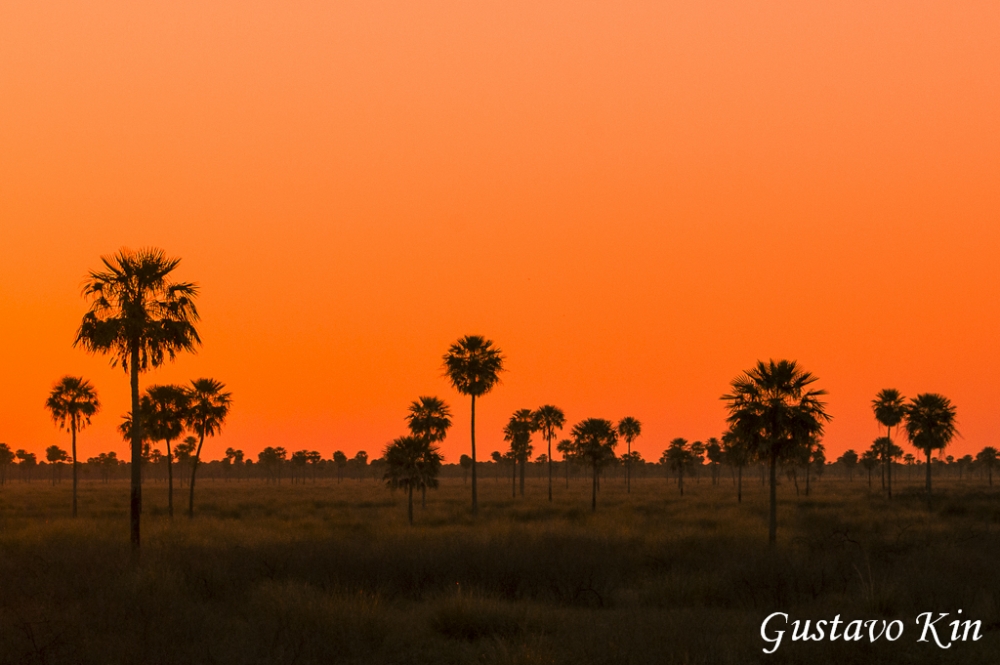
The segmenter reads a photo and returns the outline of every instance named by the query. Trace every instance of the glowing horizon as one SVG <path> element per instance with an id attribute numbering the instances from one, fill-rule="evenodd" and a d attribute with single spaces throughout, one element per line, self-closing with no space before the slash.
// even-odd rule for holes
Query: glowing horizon
<path id="1" fill-rule="evenodd" d="M 818 377 L 832 416 L 824 441 L 830 461 L 850 447 L 862 453 L 880 433 L 869 403 L 882 388 L 946 394 L 957 407 L 961 437 L 944 452 L 958 457 L 996 444 L 990 382 L 1000 369 L 1000 256 L 1000 43 L 995 33 L 1000 7 L 989 3 L 839 3 L 836 7 L 636 2 L 621 6 L 515 3 L 271 7 L 223 2 L 21 6 L 0 8 L 0 76 L 0 218 L 4 235 L 0 250 L 0 441 L 44 455 L 47 445 L 69 446 L 43 407 L 52 385 L 65 374 L 84 376 L 96 386 L 104 407 L 79 438 L 80 458 L 129 449 L 114 430 L 129 407 L 127 375 L 71 344 L 87 303 L 79 296 L 83 278 L 119 247 L 155 246 L 182 260 L 175 277 L 199 284 L 202 348 L 141 377 L 142 386 L 212 377 L 233 392 L 233 411 L 222 434 L 204 445 L 209 460 L 234 446 L 253 458 L 266 445 L 375 455 L 405 428 L 406 407 L 420 395 L 437 395 L 451 406 L 455 420 L 443 447 L 448 463 L 469 450 L 469 404 L 443 378 L 442 355 L 458 337 L 477 333 L 494 341 L 508 358 L 502 384 L 476 404 L 479 459 L 505 447 L 500 429 L 515 409 L 554 404 L 565 410 L 569 426 L 587 417 L 637 417 L 645 427 L 633 447 L 654 462 L 673 437 L 702 440 L 723 433 L 728 382 L 759 360 L 791 358 Z"/>

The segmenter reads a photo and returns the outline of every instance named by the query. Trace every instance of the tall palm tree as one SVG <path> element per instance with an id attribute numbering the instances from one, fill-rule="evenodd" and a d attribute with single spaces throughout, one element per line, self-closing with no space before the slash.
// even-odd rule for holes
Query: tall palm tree
<path id="1" fill-rule="evenodd" d="M 631 442 L 641 434 L 641 423 L 634 417 L 628 416 L 621 419 L 617 426 L 617 432 L 620 437 L 624 439 L 627 445 L 627 455 L 625 456 L 626 468 L 626 492 L 630 494 L 631 467 Z"/>
<path id="2" fill-rule="evenodd" d="M 90 306 L 81 323 L 74 344 L 83 346 L 89 352 L 111 354 L 111 366 L 121 365 L 130 375 L 132 413 L 140 413 L 139 373 L 160 366 L 166 358 L 173 359 L 179 351 L 194 351 L 200 340 L 194 324 L 199 318 L 194 302 L 199 289 L 192 283 L 171 281 L 170 276 L 179 263 L 179 259 L 167 258 L 160 249 L 144 249 L 136 251 L 122 249 L 113 256 L 102 258 L 105 270 L 89 272 L 82 294 L 90 300 Z M 142 425 L 140 417 L 132 433 L 131 454 L 130 536 L 133 552 L 133 560 L 137 560 L 140 543 Z"/>
<path id="3" fill-rule="evenodd" d="M 572 428 L 572 449 L 575 457 L 591 465 L 593 474 L 592 481 L 592 511 L 596 511 L 596 499 L 598 483 L 598 473 L 602 467 L 616 460 L 614 449 L 617 444 L 617 431 L 612 422 L 604 419 L 591 418 L 580 422 Z"/>
<path id="4" fill-rule="evenodd" d="M 452 423 L 449 407 L 440 399 L 436 397 L 423 396 L 411 403 L 406 419 L 410 430 L 413 435 L 424 440 L 430 444 L 443 441 Z M 426 505 L 426 485 L 421 488 L 422 495 L 421 500 L 422 507 Z"/>
<path id="5" fill-rule="evenodd" d="M 822 434 L 824 423 L 831 419 L 819 398 L 827 393 L 809 387 L 817 380 L 812 374 L 801 369 L 795 361 L 782 360 L 777 362 L 771 360 L 766 363 L 762 361 L 732 381 L 730 393 L 722 397 L 729 411 L 727 421 L 740 438 L 748 442 L 756 457 L 767 461 L 770 469 L 769 544 L 776 543 L 777 512 L 776 488 L 777 482 L 776 471 L 778 460 L 790 458 L 813 437 Z"/>
<path id="6" fill-rule="evenodd" d="M 491 341 L 477 335 L 468 335 L 453 343 L 443 358 L 447 376 L 456 390 L 471 397 L 471 441 L 472 477 L 472 514 L 478 513 L 475 435 L 475 399 L 491 391 L 499 382 L 499 375 L 504 369 L 504 357 L 500 349 L 495 347 Z"/>
<path id="7" fill-rule="evenodd" d="M 426 439 L 414 436 L 404 436 L 396 439 L 386 447 L 383 457 L 387 464 L 384 480 L 393 489 L 402 488 L 408 491 L 408 522 L 413 525 L 413 492 L 415 488 L 437 487 L 437 478 L 443 458 L 436 447 Z"/>
<path id="8" fill-rule="evenodd" d="M 899 425 L 903 420 L 906 409 L 903 396 L 898 390 L 889 388 L 881 390 L 872 401 L 872 407 L 876 420 L 882 425 L 887 427 L 887 437 L 892 444 L 891 429 Z M 884 458 L 887 484 L 887 498 L 892 499 L 892 457 Z"/>
<path id="9" fill-rule="evenodd" d="M 60 428 L 70 430 L 72 443 L 71 449 L 73 469 L 72 516 L 77 517 L 77 502 L 78 468 L 76 443 L 78 432 L 91 422 L 91 418 L 101 407 L 96 391 L 90 382 L 81 377 L 64 376 L 53 388 L 46 402 L 46 407 Z"/>
<path id="10" fill-rule="evenodd" d="M 931 450 L 943 450 L 957 434 L 956 409 L 949 399 L 939 394 L 926 393 L 918 395 L 907 404 L 905 414 L 907 435 L 912 445 L 926 453 L 926 486 L 928 510 L 932 510 L 931 495 Z"/>
<path id="11" fill-rule="evenodd" d="M 171 441 L 178 439 L 184 430 L 184 424 L 190 404 L 190 394 L 184 387 L 175 385 L 153 385 L 148 388 L 142 401 L 141 410 L 149 441 L 164 441 L 167 453 L 166 458 L 168 474 L 168 513 L 170 518 L 174 516 L 173 503 L 173 456 L 171 448 Z"/>
<path id="12" fill-rule="evenodd" d="M 552 405 L 544 405 L 535 411 L 534 416 L 539 429 L 547 444 L 548 497 L 550 503 L 553 499 L 552 488 L 552 442 L 556 435 L 556 430 L 561 430 L 565 424 L 565 416 L 562 410 Z"/>
<path id="13" fill-rule="evenodd" d="M 515 464 L 515 478 L 517 471 L 517 466 L 520 465 L 520 490 L 523 497 L 524 492 L 526 463 L 533 449 L 531 442 L 531 434 L 539 428 L 534 412 L 529 409 L 520 409 L 513 414 L 504 429 L 504 439 L 510 443 L 511 451 Z M 516 497 L 516 488 L 513 493 Z"/>
<path id="14" fill-rule="evenodd" d="M 188 517 L 193 518 L 193 508 L 196 474 L 204 441 L 206 436 L 214 436 L 221 431 L 231 407 L 231 393 L 224 391 L 225 385 L 214 379 L 202 378 L 193 381 L 188 391 L 188 405 L 185 415 L 185 425 L 200 438 L 192 460 Z"/>

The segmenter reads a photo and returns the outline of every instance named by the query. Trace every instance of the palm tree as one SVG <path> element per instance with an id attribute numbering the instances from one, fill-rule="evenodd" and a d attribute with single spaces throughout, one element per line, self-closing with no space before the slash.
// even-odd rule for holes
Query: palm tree
<path id="1" fill-rule="evenodd" d="M 531 443 L 531 434 L 539 428 L 534 413 L 529 409 L 520 409 L 513 414 L 504 429 L 504 440 L 509 442 L 514 462 L 514 474 L 516 478 L 518 464 L 520 464 L 520 485 L 521 495 L 524 495 L 525 474 L 526 464 L 533 450 Z M 512 487 L 515 497 L 517 488 Z"/>
<path id="2" fill-rule="evenodd" d="M 180 260 L 167 258 L 159 248 L 134 251 L 122 248 L 115 256 L 101 258 L 106 270 L 89 272 L 82 294 L 90 300 L 90 306 L 81 323 L 74 345 L 81 345 L 89 352 L 111 354 L 111 366 L 121 365 L 130 375 L 132 413 L 140 413 L 139 373 L 160 366 L 166 358 L 173 359 L 179 351 L 194 351 L 200 340 L 194 324 L 199 318 L 194 302 L 199 289 L 192 283 L 176 283 L 168 279 Z M 130 534 L 134 560 L 138 559 L 140 543 L 142 424 L 139 417 L 137 427 L 133 428 L 131 445 L 132 451 L 130 511 Z"/>
<path id="3" fill-rule="evenodd" d="M 452 423 L 449 407 L 437 397 L 422 396 L 410 404 L 409 413 L 406 417 L 410 431 L 415 436 L 424 440 L 428 443 L 435 443 L 443 441 Z M 421 488 L 422 493 L 421 502 L 422 507 L 426 505 L 426 485 Z"/>
<path id="4" fill-rule="evenodd" d="M 975 457 L 975 461 L 987 469 L 989 485 L 992 486 L 992 473 L 993 469 L 998 463 L 998 455 L 1000 455 L 995 447 L 987 446 L 982 449 Z"/>
<path id="5" fill-rule="evenodd" d="M 906 409 L 903 396 L 897 389 L 882 389 L 872 401 L 872 406 L 876 420 L 882 425 L 887 427 L 887 437 L 892 445 L 891 431 L 892 427 L 898 426 L 904 418 Z M 892 499 L 892 460 L 891 456 L 883 459 L 885 464 L 887 485 L 887 498 Z"/>
<path id="6" fill-rule="evenodd" d="M 220 432 L 231 407 L 231 393 L 224 391 L 225 385 L 214 379 L 202 378 L 193 381 L 188 391 L 188 406 L 185 416 L 185 425 L 199 436 L 199 441 L 192 460 L 191 480 L 189 490 L 189 518 L 193 518 L 193 505 L 196 474 L 204 441 L 206 436 L 214 436 Z"/>
<path id="7" fill-rule="evenodd" d="M 572 428 L 572 450 L 574 457 L 591 465 L 593 473 L 592 492 L 592 511 L 596 511 L 596 499 L 598 483 L 598 474 L 601 468 L 616 459 L 614 449 L 617 444 L 617 431 L 612 422 L 604 419 L 591 418 L 580 422 Z"/>
<path id="8" fill-rule="evenodd" d="M 731 382 L 732 392 L 721 398 L 728 403 L 729 416 L 727 420 L 738 437 L 747 441 L 755 456 L 768 462 L 770 471 L 769 544 L 775 544 L 777 527 L 776 472 L 778 460 L 790 458 L 814 436 L 822 434 L 823 424 L 831 419 L 824 409 L 825 404 L 818 399 L 826 392 L 809 388 L 817 379 L 810 373 L 799 368 L 796 362 L 784 360 L 776 362 L 772 360 L 766 363 L 762 361 Z"/>
<path id="9" fill-rule="evenodd" d="M 168 513 L 170 518 L 174 516 L 173 503 L 173 471 L 171 441 L 178 439 L 184 430 L 184 424 L 190 404 L 190 394 L 184 387 L 175 385 L 153 385 L 148 388 L 141 402 L 141 411 L 145 430 L 148 432 L 147 440 L 152 441 L 165 441 L 168 476 Z"/>
<path id="10" fill-rule="evenodd" d="M 46 450 L 46 460 L 52 468 L 53 472 L 52 484 L 55 485 L 57 481 L 57 477 L 62 475 L 60 474 L 62 463 L 69 459 L 67 452 L 56 445 L 50 445 Z"/>
<path id="11" fill-rule="evenodd" d="M 456 390 L 471 397 L 471 448 L 472 470 L 472 511 L 474 515 L 478 513 L 475 435 L 475 399 L 491 391 L 499 382 L 499 375 L 504 369 L 504 357 L 499 348 L 494 347 L 493 342 L 480 336 L 471 335 L 464 337 L 453 344 L 443 358 L 447 376 Z"/>
<path id="12" fill-rule="evenodd" d="M 71 450 L 73 469 L 72 516 L 77 518 L 77 502 L 78 468 L 76 443 L 77 433 L 90 423 L 92 417 L 101 408 L 96 391 L 90 382 L 81 377 L 64 376 L 55 386 L 46 402 L 46 406 L 61 429 L 70 429 L 72 444 Z"/>
<path id="13" fill-rule="evenodd" d="M 552 442 L 556 435 L 556 430 L 561 430 L 565 424 L 565 416 L 562 410 L 557 407 L 550 405 L 544 405 L 534 412 L 534 416 L 536 420 L 538 427 L 547 443 L 546 459 L 548 475 L 548 498 L 550 502 L 553 500 L 552 487 Z"/>
<path id="14" fill-rule="evenodd" d="M 437 487 L 437 477 L 443 459 L 436 446 L 425 439 L 414 436 L 404 436 L 396 439 L 386 447 L 383 457 L 388 465 L 383 479 L 392 489 L 403 488 L 408 492 L 408 522 L 413 525 L 413 492 L 415 488 Z"/>
<path id="15" fill-rule="evenodd" d="M 912 445 L 926 453 L 926 486 L 928 510 L 932 510 L 931 495 L 931 451 L 944 449 L 958 433 L 956 425 L 956 409 L 947 398 L 939 394 L 925 393 L 914 397 L 907 406 L 905 414 L 907 435 Z"/>
<path id="16" fill-rule="evenodd" d="M 672 440 L 669 445 L 668 449 L 664 451 L 661 458 L 669 467 L 677 472 L 679 490 L 682 497 L 684 493 L 683 484 L 683 479 L 685 470 L 695 459 L 695 454 L 690 448 L 686 439 L 678 437 Z"/>
<path id="17" fill-rule="evenodd" d="M 635 417 L 627 416 L 620 420 L 617 426 L 617 434 L 624 439 L 627 445 L 627 453 L 625 457 L 625 465 L 626 487 L 627 493 L 630 493 L 631 467 L 631 442 L 641 434 L 641 423 Z"/>

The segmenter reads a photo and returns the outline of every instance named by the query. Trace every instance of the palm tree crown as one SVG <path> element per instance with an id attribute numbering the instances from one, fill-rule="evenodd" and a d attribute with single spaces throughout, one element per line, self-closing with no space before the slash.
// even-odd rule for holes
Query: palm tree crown
<path id="1" fill-rule="evenodd" d="M 499 374 L 504 371 L 504 357 L 500 349 L 494 347 L 493 342 L 477 335 L 469 335 L 452 344 L 444 358 L 446 374 L 455 388 L 462 394 L 477 397 L 484 395 L 499 383 Z"/>
<path id="2" fill-rule="evenodd" d="M 409 408 L 409 413 L 406 417 L 409 428 L 414 436 L 420 437 L 432 442 L 438 442 L 444 439 L 452 423 L 450 410 L 446 403 L 436 397 L 423 396 L 412 402 Z"/>
<path id="3" fill-rule="evenodd" d="M 889 428 L 897 426 L 903 419 L 906 412 L 905 399 L 899 391 L 895 389 L 882 389 L 872 401 L 872 406 L 876 420 L 881 424 Z"/>
<path id="4" fill-rule="evenodd" d="M 924 451 L 926 455 L 926 489 L 929 511 L 931 508 L 931 451 L 944 449 L 958 433 L 956 419 L 956 409 L 949 399 L 940 394 L 924 393 L 916 396 L 906 407 L 906 430 L 908 438 L 913 446 Z"/>

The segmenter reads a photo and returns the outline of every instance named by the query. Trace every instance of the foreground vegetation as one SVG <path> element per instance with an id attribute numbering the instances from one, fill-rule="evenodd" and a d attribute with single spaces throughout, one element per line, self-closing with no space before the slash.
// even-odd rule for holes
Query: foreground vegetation
<path id="1" fill-rule="evenodd" d="M 1000 496 L 986 485 L 941 481 L 933 512 L 928 513 L 916 477 L 897 479 L 891 503 L 861 482 L 826 478 L 814 484 L 810 497 L 798 496 L 786 481 L 778 490 L 781 525 L 776 546 L 767 546 L 768 496 L 760 481 L 743 484 L 743 504 L 736 504 L 731 483 L 689 482 L 682 499 L 666 478 L 633 478 L 629 495 L 622 479 L 601 481 L 601 511 L 590 512 L 592 479 L 582 477 L 557 490 L 550 504 L 547 478 L 529 478 L 525 496 L 512 499 L 507 482 L 480 477 L 479 517 L 469 515 L 467 484 L 447 477 L 408 526 L 404 492 L 390 492 L 382 483 L 323 481 L 293 485 L 207 481 L 196 498 L 198 520 L 168 520 L 165 484 L 147 484 L 143 504 L 147 526 L 141 564 L 130 568 L 128 482 L 81 482 L 78 520 L 71 519 L 67 485 L 9 483 L 0 492 L 0 663 L 249 663 L 673 663 L 834 662 L 838 663 L 995 662 L 1000 624 Z M 764 656 L 760 622 L 774 610 L 805 618 L 900 618 L 908 633 L 897 643 L 785 643 L 775 655 Z M 923 611 L 955 612 L 983 621 L 983 640 L 942 649 L 916 642 L 915 616 Z"/>

